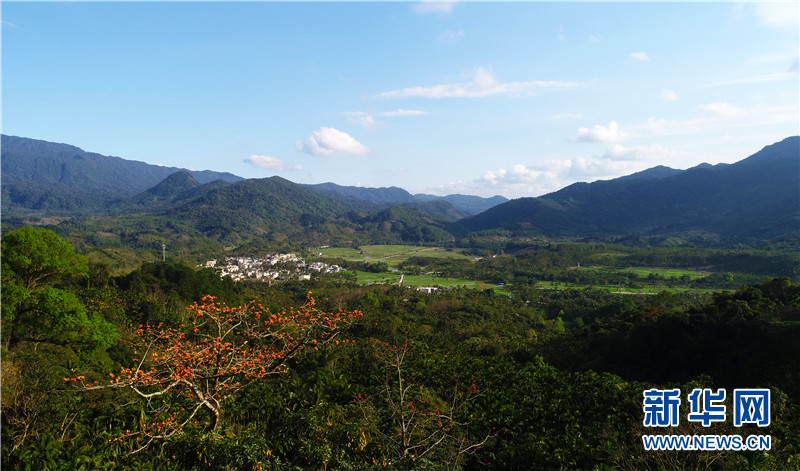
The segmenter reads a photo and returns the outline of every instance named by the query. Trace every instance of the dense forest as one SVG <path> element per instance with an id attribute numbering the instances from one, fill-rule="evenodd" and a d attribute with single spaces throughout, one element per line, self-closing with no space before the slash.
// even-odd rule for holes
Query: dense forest
<path id="1" fill-rule="evenodd" d="M 2 466 L 9 469 L 247 469 L 800 469 L 800 290 L 792 251 L 773 250 L 660 248 L 652 250 L 584 244 L 504 245 L 503 250 L 476 262 L 419 257 L 406 260 L 403 267 L 507 284 L 508 296 L 491 289 L 456 288 L 429 295 L 398 285 L 359 285 L 346 273 L 275 284 L 239 282 L 178 262 L 149 261 L 129 271 L 113 270 L 99 258 L 88 259 L 62 237 L 45 228 L 25 227 L 2 235 Z M 695 388 L 768 388 L 771 394 L 770 427 L 734 426 L 730 420 L 707 427 L 684 419 L 674 428 L 649 429 L 643 425 L 643 391 L 678 388 L 684 397 Z M 605 265 L 725 266 L 714 278 L 648 280 L 652 283 L 729 283 L 731 290 L 708 293 L 664 290 L 654 295 L 619 294 L 599 289 L 551 289 L 539 283 L 579 276 L 618 277 L 618 272 L 574 269 L 614 252 Z M 770 451 L 644 451 L 643 434 L 772 436 Z M 471 250 L 485 255 L 495 249 L 475 237 Z M 382 271 L 388 267 L 363 263 L 352 269 Z M 632 274 L 619 284 L 641 282 Z"/>

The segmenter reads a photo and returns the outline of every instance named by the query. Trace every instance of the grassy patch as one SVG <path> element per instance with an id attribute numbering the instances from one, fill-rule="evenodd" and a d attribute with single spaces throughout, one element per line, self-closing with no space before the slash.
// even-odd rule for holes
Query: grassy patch
<path id="1" fill-rule="evenodd" d="M 688 276 L 692 280 L 704 277 L 710 274 L 710 272 L 689 270 L 688 269 L 668 268 L 633 267 L 626 270 L 622 270 L 622 272 L 630 272 L 642 277 L 647 277 L 651 274 L 658 275 L 667 278 L 673 277 L 678 278 L 685 276 Z"/>
<path id="2" fill-rule="evenodd" d="M 681 292 L 704 293 L 712 293 L 722 291 L 733 291 L 726 289 L 715 289 L 699 288 L 677 287 L 653 286 L 643 286 L 635 288 L 631 287 L 615 285 L 585 285 L 570 283 L 550 281 L 539 281 L 536 285 L 537 288 L 544 289 L 584 289 L 588 288 L 604 290 L 614 293 L 625 294 L 657 294 L 661 292 Z"/>
<path id="3" fill-rule="evenodd" d="M 428 287 L 453 288 L 462 287 L 476 289 L 492 289 L 499 294 L 506 295 L 512 294 L 504 288 L 506 287 L 486 283 L 480 281 L 450 278 L 444 278 L 431 275 L 403 275 L 397 272 L 387 273 L 373 273 L 357 271 L 358 283 L 362 285 L 375 284 L 397 284 L 403 276 L 403 286 L 416 287 Z"/>
<path id="4" fill-rule="evenodd" d="M 332 247 L 315 250 L 324 256 L 331 257 L 343 258 L 348 260 L 374 262 L 381 261 L 386 263 L 391 266 L 395 266 L 411 257 L 462 258 L 471 259 L 469 256 L 463 255 L 459 249 L 448 250 L 441 247 L 427 247 L 404 245 L 369 245 L 362 246 L 358 249 L 350 248 L 338 248 Z"/>

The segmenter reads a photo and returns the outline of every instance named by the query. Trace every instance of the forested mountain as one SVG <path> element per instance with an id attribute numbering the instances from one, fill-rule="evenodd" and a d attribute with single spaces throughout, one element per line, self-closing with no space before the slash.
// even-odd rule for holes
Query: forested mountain
<path id="1" fill-rule="evenodd" d="M 163 210 L 158 213 L 171 219 L 189 223 L 208 237 L 217 238 L 229 236 L 236 234 L 241 238 L 246 239 L 254 235 L 265 235 L 271 232 L 278 232 L 287 235 L 298 235 L 311 226 L 318 232 L 325 232 L 328 225 L 345 215 L 349 209 L 346 205 L 318 195 L 294 183 L 279 177 L 273 177 L 262 179 L 250 179 L 216 189 L 191 200 Z"/>
<path id="2" fill-rule="evenodd" d="M 721 243 L 746 242 L 757 240 L 797 240 L 800 223 L 800 137 L 795 136 L 766 147 L 750 157 L 732 165 L 702 165 L 680 172 L 663 167 L 608 181 L 574 184 L 559 191 L 537 198 L 521 198 L 495 207 L 479 215 L 461 222 L 472 231 L 501 228 L 548 236 L 592 237 L 597 236 L 658 236 L 671 235 L 691 237 L 701 234 L 703 238 Z"/>
<path id="3" fill-rule="evenodd" d="M 325 183 L 304 185 L 311 190 L 321 195 L 345 202 L 358 204 L 366 202 L 373 203 L 389 203 L 396 205 L 415 202 L 415 198 L 406 190 L 394 186 L 390 187 L 374 188 L 359 187 L 353 186 L 344 186 L 329 182 Z"/>
<path id="4" fill-rule="evenodd" d="M 397 187 L 379 188 L 371 188 L 348 186 L 343 186 L 328 182 L 320 184 L 306 185 L 309 189 L 328 197 L 351 204 L 358 207 L 372 209 L 394 206 L 404 206 L 413 207 L 432 214 L 444 217 L 452 221 L 468 216 L 475 215 L 501 203 L 508 201 L 506 197 L 498 196 L 487 198 L 469 195 L 457 195 L 438 196 L 427 194 L 411 194 L 405 190 Z M 425 204 L 431 202 L 444 202 L 450 205 L 453 209 L 441 204 L 431 205 Z"/>
<path id="5" fill-rule="evenodd" d="M 329 244 L 332 238 L 348 245 L 356 241 L 381 241 L 385 243 L 410 242 L 416 243 L 449 242 L 458 228 L 445 220 L 413 208 L 395 207 L 367 213 L 355 212 L 350 205 L 320 195 L 300 185 L 279 177 L 261 179 L 249 179 L 210 191 L 198 197 L 154 213 L 189 225 L 214 240 L 245 241 L 261 238 L 272 240 L 289 240 Z"/>
<path id="6" fill-rule="evenodd" d="M 33 212 L 57 212 L 62 218 L 96 216 L 112 217 L 99 232 L 137 234 L 137 241 L 145 232 L 156 238 L 164 236 L 167 222 L 174 228 L 169 233 L 184 240 L 202 237 L 231 246 L 258 239 L 350 244 L 369 242 L 451 243 L 471 232 L 501 229 L 512 235 L 597 239 L 660 245 L 705 245 L 722 246 L 781 241 L 797 244 L 800 222 L 800 137 L 790 137 L 735 164 L 700 165 L 684 171 L 661 166 L 612 180 L 575 184 L 539 198 L 521 198 L 500 204 L 502 197 L 412 195 L 401 188 L 357 188 L 333 184 L 299 185 L 279 177 L 243 181 L 232 174 L 183 171 L 84 152 L 77 147 L 3 135 L 2 161 L 3 223 L 19 224 Z M 464 217 L 490 205 L 496 205 L 473 217 Z M 86 221 L 71 225 L 76 230 L 86 225 Z"/>
<path id="7" fill-rule="evenodd" d="M 179 171 L 170 175 L 155 186 L 131 198 L 117 202 L 120 205 L 128 207 L 166 205 L 172 205 L 199 197 L 206 193 L 221 187 L 231 184 L 223 180 L 216 180 L 210 183 L 202 184 L 189 172 L 185 171 Z"/>
<path id="8" fill-rule="evenodd" d="M 457 209 L 469 215 L 476 215 L 493 207 L 509 201 L 507 198 L 498 195 L 486 198 L 471 195 L 453 194 L 442 197 L 428 194 L 415 194 L 416 201 L 435 201 L 439 200 L 447 202 Z"/>
<path id="9" fill-rule="evenodd" d="M 194 171 L 160 166 L 87 152 L 75 146 L 12 136 L 2 135 L 0 146 L 2 150 L 2 166 L 3 208 L 18 207 L 34 209 L 69 210 L 96 209 L 106 206 L 112 200 L 132 196 L 152 188 L 170 175 L 181 170 L 188 172 L 202 185 L 217 180 L 235 182 L 242 179 L 232 174 L 209 171 Z"/>

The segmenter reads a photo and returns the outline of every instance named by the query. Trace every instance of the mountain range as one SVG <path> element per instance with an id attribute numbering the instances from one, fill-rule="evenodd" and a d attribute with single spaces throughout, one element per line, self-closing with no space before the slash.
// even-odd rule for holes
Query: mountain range
<path id="1" fill-rule="evenodd" d="M 617 235 L 659 236 L 702 232 L 726 242 L 764 240 L 779 240 L 788 236 L 796 240 L 800 224 L 800 137 L 795 136 L 766 147 L 752 156 L 733 164 L 701 165 L 683 171 L 661 166 L 614 180 L 574 184 L 556 192 L 536 198 L 521 198 L 495 207 L 460 222 L 471 231 L 501 228 L 558 237 L 583 237 Z"/>
<path id="2" fill-rule="evenodd" d="M 302 186 L 279 177 L 246 180 L 229 173 L 168 168 L 86 152 L 74 146 L 2 135 L 2 196 L 3 222 L 14 226 L 33 214 L 56 214 L 63 218 L 103 215 L 110 227 L 95 231 L 134 233 L 129 228 L 146 226 L 154 237 L 170 235 L 187 239 L 202 237 L 232 246 L 259 240 L 296 240 L 317 243 L 453 243 L 469 233 L 483 232 L 530 237 L 611 240 L 643 240 L 647 243 L 721 245 L 784 240 L 796 245 L 800 231 L 800 136 L 790 137 L 734 164 L 703 164 L 683 171 L 661 166 L 611 180 L 575 184 L 541 197 L 510 200 L 500 197 L 413 195 L 401 188 L 368 188 L 341 186 L 333 183 Z"/>

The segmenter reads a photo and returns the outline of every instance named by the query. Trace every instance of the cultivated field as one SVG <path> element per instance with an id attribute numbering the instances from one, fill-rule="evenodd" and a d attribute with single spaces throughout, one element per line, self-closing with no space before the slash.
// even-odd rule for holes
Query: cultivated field
<path id="1" fill-rule="evenodd" d="M 440 247 L 425 247 L 405 245 L 366 245 L 357 249 L 353 248 L 336 248 L 332 247 L 317 249 L 316 252 L 321 253 L 325 257 L 334 257 L 357 261 L 376 262 L 380 261 L 385 262 L 391 266 L 395 266 L 411 257 L 459 258 L 470 259 L 475 259 L 461 253 L 460 249 L 447 249 Z"/>

